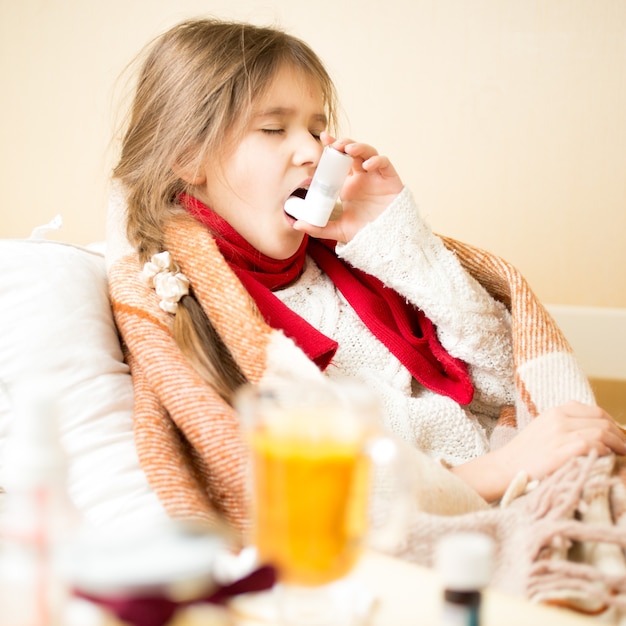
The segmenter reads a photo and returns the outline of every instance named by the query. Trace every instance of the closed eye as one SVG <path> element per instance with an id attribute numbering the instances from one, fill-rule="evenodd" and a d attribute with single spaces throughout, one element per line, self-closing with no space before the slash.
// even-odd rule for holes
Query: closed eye
<path id="1" fill-rule="evenodd" d="M 282 134 L 285 132 L 284 129 L 272 129 L 265 128 L 261 129 L 263 133 L 274 135 L 275 134 Z"/>

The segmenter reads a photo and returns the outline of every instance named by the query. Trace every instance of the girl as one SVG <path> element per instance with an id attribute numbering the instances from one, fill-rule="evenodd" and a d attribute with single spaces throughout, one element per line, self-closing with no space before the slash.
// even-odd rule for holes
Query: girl
<path id="1" fill-rule="evenodd" d="M 124 233 L 108 240 L 111 298 L 133 376 L 136 394 L 135 420 L 138 452 L 151 483 L 173 516 L 216 521 L 223 518 L 237 528 L 245 527 L 243 446 L 232 404 L 233 393 L 245 381 L 257 383 L 270 377 L 351 377 L 368 386 L 380 396 L 387 426 L 420 453 L 439 461 L 489 503 L 498 500 L 521 469 L 531 478 L 542 479 L 575 455 L 626 453 L 626 436 L 610 417 L 593 404 L 593 396 L 564 339 L 514 268 L 490 255 L 431 233 L 390 161 L 366 143 L 336 138 L 335 89 L 319 58 L 301 41 L 275 29 L 211 20 L 195 20 L 179 24 L 153 42 L 143 63 L 115 177 L 121 183 Z M 282 208 L 289 195 L 305 193 L 326 144 L 352 156 L 354 165 L 341 193 L 342 214 L 322 229 L 289 217 Z"/>

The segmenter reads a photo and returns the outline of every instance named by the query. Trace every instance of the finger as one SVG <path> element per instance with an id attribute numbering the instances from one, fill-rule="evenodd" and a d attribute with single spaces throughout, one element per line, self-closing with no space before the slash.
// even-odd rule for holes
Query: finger
<path id="1" fill-rule="evenodd" d="M 621 455 L 626 455 L 626 437 L 619 425 L 615 424 L 615 427 L 607 431 L 602 438 L 602 442 L 610 448 L 614 453 Z"/>
<path id="2" fill-rule="evenodd" d="M 573 438 L 585 443 L 589 448 L 589 452 L 592 449 L 596 449 L 600 455 L 607 454 L 612 452 L 622 455 L 626 454 L 626 443 L 617 429 L 603 425 L 599 427 L 597 423 L 588 423 L 587 428 L 581 428 L 572 432 L 569 438 Z"/>
<path id="3" fill-rule="evenodd" d="M 616 452 L 620 454 L 626 454 L 626 432 L 613 419 L 609 417 L 599 419 L 595 417 L 577 417 L 567 416 L 563 423 L 565 433 L 573 433 L 587 438 L 603 442 Z"/>
<path id="4" fill-rule="evenodd" d="M 346 146 L 350 145 L 355 144 L 354 140 L 345 137 L 341 138 L 333 138 L 327 133 L 324 134 L 328 136 L 328 138 L 333 140 L 328 145 L 340 151 L 345 152 Z M 319 136 L 322 137 L 322 135 Z"/>
<path id="5" fill-rule="evenodd" d="M 354 142 L 349 140 L 342 148 L 346 153 L 353 157 L 359 158 L 365 161 L 379 154 L 376 149 L 371 145 L 359 142 Z"/>
<path id="6" fill-rule="evenodd" d="M 626 441 L 626 431 L 604 410 L 600 407 L 593 405 L 588 405 L 577 402 L 570 402 L 556 409 L 556 414 L 561 416 L 561 425 L 567 430 L 575 430 L 594 427 L 612 431 L 620 438 L 624 437 Z"/>
<path id="7" fill-rule="evenodd" d="M 607 419 L 614 421 L 612 417 L 603 409 L 599 406 L 586 404 L 576 401 L 571 401 L 562 406 L 564 412 L 567 416 L 576 417 L 581 417 L 597 419 Z"/>
<path id="8" fill-rule="evenodd" d="M 395 169 L 388 158 L 388 157 L 381 155 L 377 155 L 371 158 L 370 158 L 363 162 L 362 167 L 366 172 L 378 171 L 383 176 L 396 176 L 397 174 Z"/>
<path id="9" fill-rule="evenodd" d="M 326 131 L 322 131 L 320 135 L 320 139 L 322 143 L 322 145 L 326 146 L 331 145 L 336 141 L 336 138 Z"/>
<path id="10" fill-rule="evenodd" d="M 578 436 L 570 438 L 568 441 L 563 443 L 559 446 L 558 451 L 553 459 L 556 466 L 560 466 L 573 457 L 582 456 L 586 456 L 595 450 L 599 457 L 607 455 L 612 452 L 611 448 L 601 441 L 594 439 L 590 439 L 577 433 Z"/>
<path id="11" fill-rule="evenodd" d="M 292 228 L 295 230 L 306 233 L 314 238 L 323 239 L 328 239 L 336 241 L 344 241 L 343 236 L 343 232 L 335 222 L 331 221 L 324 227 L 319 227 L 311 224 L 301 219 L 300 219 L 293 223 Z"/>
<path id="12" fill-rule="evenodd" d="M 606 445 L 616 454 L 622 456 L 626 456 L 626 443 L 623 439 L 619 437 L 613 436 L 609 437 Z"/>

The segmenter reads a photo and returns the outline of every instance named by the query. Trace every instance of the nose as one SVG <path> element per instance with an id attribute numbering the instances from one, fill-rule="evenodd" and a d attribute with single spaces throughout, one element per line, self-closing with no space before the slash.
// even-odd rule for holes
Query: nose
<path id="1" fill-rule="evenodd" d="M 300 137 L 295 148 L 293 158 L 294 164 L 298 166 L 307 165 L 317 166 L 322 153 L 323 147 L 318 139 L 309 133 L 307 132 L 304 136 Z"/>

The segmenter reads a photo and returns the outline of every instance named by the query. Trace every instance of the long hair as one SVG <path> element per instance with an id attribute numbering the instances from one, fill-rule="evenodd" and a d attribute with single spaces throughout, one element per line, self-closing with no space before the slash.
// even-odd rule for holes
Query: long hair
<path id="1" fill-rule="evenodd" d="M 127 126 L 123 137 L 121 155 L 112 175 L 124 185 L 128 212 L 127 235 L 144 263 L 163 248 L 163 227 L 176 204 L 176 198 L 190 187 L 174 172 L 197 167 L 210 154 L 220 154 L 245 126 L 256 99 L 263 95 L 274 77 L 285 66 L 293 67 L 320 85 L 331 129 L 336 125 L 336 97 L 333 83 L 319 58 L 304 42 L 277 29 L 211 19 L 188 20 L 172 28 L 153 41 L 145 50 Z M 245 381 L 243 374 L 192 293 L 182 299 L 174 320 L 174 335 L 179 345 L 201 376 L 229 402 L 235 389 Z"/>

